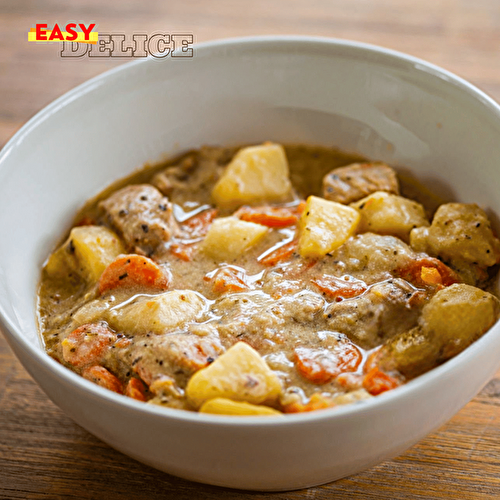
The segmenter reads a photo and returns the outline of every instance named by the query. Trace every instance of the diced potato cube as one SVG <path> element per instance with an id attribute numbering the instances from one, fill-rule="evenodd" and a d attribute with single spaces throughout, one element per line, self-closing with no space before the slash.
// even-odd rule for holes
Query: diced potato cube
<path id="1" fill-rule="evenodd" d="M 307 200 L 306 206 L 299 222 L 300 234 L 298 246 L 301 257 L 310 257 L 314 258 L 321 257 L 341 246 L 348 238 L 354 234 L 359 223 L 360 217 L 359 213 L 355 209 L 339 203 L 330 201 L 314 196 L 310 196 Z"/>
<path id="2" fill-rule="evenodd" d="M 187 322 L 195 319 L 202 313 L 205 307 L 205 301 L 196 293 L 189 290 L 173 290 L 120 307 L 110 310 L 106 316 L 110 325 L 115 329 L 135 334 L 162 334 Z"/>
<path id="3" fill-rule="evenodd" d="M 92 282 L 97 281 L 104 270 L 118 255 L 124 252 L 124 249 L 119 238 L 114 232 L 107 228 L 102 226 L 84 226 L 73 228 L 70 234 L 71 239 L 75 248 L 75 253 L 86 275 Z"/>
<path id="4" fill-rule="evenodd" d="M 455 284 L 438 291 L 423 308 L 420 324 L 425 335 L 429 338 L 434 339 L 434 343 L 440 346 L 440 354 L 443 360 L 451 357 L 459 353 L 493 326 L 499 317 L 500 303 L 495 296 L 478 288 L 464 284 Z"/>
<path id="5" fill-rule="evenodd" d="M 237 153 L 227 167 L 212 191 L 212 197 L 217 206 L 230 207 L 263 202 L 282 201 L 290 196 L 292 187 L 289 178 L 288 164 L 284 149 L 281 145 L 268 143 L 262 145 L 243 148 Z"/>
<path id="6" fill-rule="evenodd" d="M 238 416 L 273 416 L 282 415 L 282 413 L 276 410 L 266 406 L 234 401 L 226 398 L 215 398 L 205 402 L 198 411 L 201 413 L 220 414 Z"/>
<path id="7" fill-rule="evenodd" d="M 230 348 L 210 365 L 200 370 L 194 374 L 187 385 L 186 392 L 189 401 L 195 408 L 199 408 L 205 401 L 219 397 L 256 404 L 264 404 L 276 401 L 282 390 L 280 381 L 277 376 L 268 366 L 257 351 L 244 342 L 238 342 Z"/>
<path id="8" fill-rule="evenodd" d="M 446 261 L 472 263 L 484 267 L 488 267 L 500 262 L 500 241 L 494 236 L 489 219 L 484 211 L 475 204 L 449 203 L 440 206 L 436 212 L 430 227 L 416 229 L 411 232 L 410 239 L 411 246 L 418 251 L 426 252 L 434 256 L 438 256 Z"/>
<path id="9" fill-rule="evenodd" d="M 378 364 L 382 370 L 387 371 L 397 370 L 407 378 L 413 378 L 433 368 L 438 364 L 440 345 L 437 339 L 432 338 L 418 326 L 406 331 L 402 332 L 389 339 L 387 343 L 382 346 L 378 353 Z"/>
<path id="10" fill-rule="evenodd" d="M 234 259 L 262 240 L 268 231 L 267 227 L 262 225 L 244 221 L 234 217 L 227 217 L 215 219 L 200 247 L 204 253 L 215 260 L 222 261 L 230 261 Z"/>
<path id="11" fill-rule="evenodd" d="M 400 196 L 380 191 L 378 191 L 350 205 L 357 209 L 361 216 L 358 232 L 372 232 L 384 235 L 391 235 L 396 236 L 408 243 L 411 230 L 417 227 L 425 226 L 429 225 L 423 206 L 416 202 Z"/>
<path id="12" fill-rule="evenodd" d="M 104 270 L 117 256 L 125 251 L 119 237 L 111 230 L 102 226 L 82 226 L 73 228 L 67 241 L 51 255 L 46 265 L 46 270 L 50 277 L 60 277 L 69 272 L 75 272 L 89 282 L 95 284 Z"/>

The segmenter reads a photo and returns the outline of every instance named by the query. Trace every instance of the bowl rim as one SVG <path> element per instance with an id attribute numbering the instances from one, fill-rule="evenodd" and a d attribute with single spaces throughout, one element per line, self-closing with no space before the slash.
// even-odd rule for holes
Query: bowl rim
<path id="1" fill-rule="evenodd" d="M 76 387 L 89 397 L 111 405 L 125 407 L 129 411 L 146 413 L 156 417 L 206 426 L 239 426 L 247 428 L 256 427 L 293 426 L 346 417 L 356 414 L 370 413 L 380 407 L 399 400 L 418 390 L 423 391 L 433 379 L 452 376 L 454 372 L 458 371 L 463 360 L 477 356 L 485 349 L 495 333 L 500 335 L 500 321 L 470 346 L 452 359 L 397 388 L 367 400 L 318 411 L 272 416 L 264 419 L 258 416 L 243 416 L 237 417 L 222 415 L 203 414 L 143 403 L 103 388 L 83 378 L 51 358 L 42 347 L 36 347 L 18 331 L 3 303 L 4 298 L 0 298 L 0 326 L 9 344 L 13 343 L 44 368 L 59 378 L 62 383 Z M 487 107 L 500 123 L 500 105 L 479 88 L 449 71 L 429 62 L 402 52 L 372 44 L 336 38 L 298 35 L 263 35 L 218 39 L 194 44 L 195 57 L 210 57 L 212 53 L 229 48 L 239 50 L 246 47 L 251 50 L 300 45 L 302 49 L 318 48 L 337 49 L 359 54 L 364 61 L 378 60 L 378 64 L 402 68 L 411 66 L 416 70 L 427 74 L 430 78 L 441 79 L 458 88 L 475 101 Z M 116 78 L 139 67 L 160 62 L 149 55 L 146 59 L 132 61 L 106 71 L 82 83 L 56 99 L 39 111 L 18 130 L 0 151 L 0 177 L 5 170 L 5 161 L 13 149 L 20 145 L 31 130 L 38 126 L 64 106 L 88 94 L 103 85 L 108 85 Z M 32 312 L 36 314 L 36 304 Z"/>

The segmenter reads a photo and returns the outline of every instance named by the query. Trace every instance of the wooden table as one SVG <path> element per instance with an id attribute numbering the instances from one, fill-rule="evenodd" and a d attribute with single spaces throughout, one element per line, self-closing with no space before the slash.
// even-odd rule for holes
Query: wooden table
<path id="1" fill-rule="evenodd" d="M 496 0 L 421 0 L 414 2 L 395 0 L 290 0 L 231 2 L 227 0 L 170 2 L 163 0 L 144 2 L 109 0 L 63 1 L 0 0 L 0 146 L 37 111 L 63 93 L 92 76 L 123 63 L 124 59 L 82 57 L 62 59 L 59 55 L 60 44 L 43 45 L 27 42 L 27 32 L 38 21 L 67 23 L 70 19 L 97 23 L 99 32 L 132 34 L 142 32 L 192 33 L 196 41 L 255 34 L 308 34 L 360 40 L 400 50 L 433 62 L 461 75 L 500 100 L 500 2 Z M 270 494 L 241 492 L 191 483 L 151 469 L 113 450 L 75 424 L 50 402 L 17 361 L 0 334 L 0 498 L 4 499 L 111 499 L 271 499 L 453 499 L 500 498 L 500 372 L 473 401 L 438 431 L 397 458 L 355 476 L 324 486 L 302 491 Z"/>

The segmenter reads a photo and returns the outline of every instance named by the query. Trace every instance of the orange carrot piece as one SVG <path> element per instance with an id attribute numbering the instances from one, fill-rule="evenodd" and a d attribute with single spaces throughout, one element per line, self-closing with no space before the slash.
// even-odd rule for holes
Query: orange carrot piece
<path id="1" fill-rule="evenodd" d="M 219 269 L 212 278 L 208 278 L 208 280 L 213 280 L 212 288 L 214 293 L 241 292 L 249 289 L 250 287 L 247 281 L 246 274 L 242 271 L 229 267 L 224 267 Z"/>
<path id="2" fill-rule="evenodd" d="M 117 335 L 102 323 L 84 324 L 72 332 L 62 341 L 62 349 L 63 359 L 68 363 L 76 367 L 82 367 L 100 362 L 109 348 L 114 344 L 117 339 Z"/>
<path id="3" fill-rule="evenodd" d="M 192 260 L 195 250 L 196 244 L 192 243 L 188 244 L 182 243 L 175 243 L 170 246 L 170 250 L 173 255 L 184 261 L 188 262 Z"/>
<path id="4" fill-rule="evenodd" d="M 127 347 L 130 345 L 131 341 L 129 338 L 123 336 L 117 335 L 118 338 L 114 345 L 115 345 L 115 348 L 119 348 L 119 349 Z"/>
<path id="5" fill-rule="evenodd" d="M 440 272 L 436 268 L 423 266 L 421 269 L 421 279 L 424 283 L 434 285 L 438 285 L 442 284 L 442 278 Z"/>
<path id="6" fill-rule="evenodd" d="M 302 214 L 307 204 L 305 200 L 303 200 L 297 205 L 296 210 L 299 216 Z"/>
<path id="7" fill-rule="evenodd" d="M 146 400 L 146 386 L 142 381 L 137 378 L 131 378 L 128 383 L 125 390 L 125 395 L 134 399 L 145 402 Z"/>
<path id="8" fill-rule="evenodd" d="M 306 404 L 299 402 L 294 403 L 290 404 L 284 406 L 283 411 L 286 413 L 294 413 L 307 412 L 330 408 L 335 406 L 331 398 L 319 393 L 314 393 Z"/>
<path id="9" fill-rule="evenodd" d="M 397 274 L 402 278 L 417 286 L 436 285 L 440 285 L 449 286 L 455 283 L 460 283 L 461 281 L 460 277 L 450 268 L 438 259 L 429 257 L 413 261 L 413 262 L 401 269 L 397 270 Z"/>
<path id="10" fill-rule="evenodd" d="M 363 366 L 363 373 L 366 374 L 372 370 L 376 366 L 380 359 L 380 357 L 382 350 L 382 346 L 378 346 L 370 352 Z"/>
<path id="11" fill-rule="evenodd" d="M 393 377 L 380 370 L 377 366 L 370 369 L 363 379 L 363 386 L 370 394 L 374 396 L 395 388 L 402 384 L 400 381 Z"/>
<path id="12" fill-rule="evenodd" d="M 222 348 L 217 339 L 216 340 L 208 336 L 196 338 L 190 343 L 184 346 L 184 349 L 180 355 L 174 359 L 175 364 L 183 368 L 183 372 L 194 372 L 206 367 L 212 363 L 218 356 L 222 352 Z"/>
<path id="13" fill-rule="evenodd" d="M 244 221 L 257 223 L 272 228 L 281 228 L 290 226 L 296 224 L 298 221 L 299 215 L 297 211 L 297 207 L 282 207 L 264 206 L 256 207 L 242 206 L 234 215 Z"/>
<path id="14" fill-rule="evenodd" d="M 354 279 L 354 278 L 347 276 L 340 278 L 329 275 L 324 275 L 320 277 L 312 279 L 311 282 L 325 295 L 329 298 L 339 301 L 347 298 L 351 298 L 359 295 L 367 290 L 367 285 L 363 281 Z"/>
<path id="15" fill-rule="evenodd" d="M 270 253 L 260 260 L 260 263 L 267 266 L 273 266 L 277 264 L 290 258 L 297 249 L 297 242 L 298 241 L 294 240 L 279 247 Z"/>
<path id="16" fill-rule="evenodd" d="M 183 231 L 187 233 L 189 237 L 194 238 L 201 237 L 206 235 L 210 226 L 214 219 L 217 215 L 217 209 L 208 209 L 201 212 L 191 217 L 182 223 L 181 227 Z"/>
<path id="17" fill-rule="evenodd" d="M 90 367 L 86 369 L 82 372 L 82 376 L 86 379 L 114 392 L 121 394 L 123 393 L 123 388 L 122 384 L 119 379 L 110 372 L 104 367 L 95 365 Z"/>
<path id="18" fill-rule="evenodd" d="M 362 359 L 362 356 L 359 350 L 350 342 L 339 344 L 332 349 L 316 348 L 311 348 L 299 347 L 295 349 L 295 361 L 298 372 L 306 379 L 315 384 L 324 384 L 329 382 L 336 378 L 339 374 L 346 372 L 355 372 Z"/>
<path id="19" fill-rule="evenodd" d="M 342 387 L 348 391 L 356 390 L 362 388 L 363 384 L 363 376 L 356 373 L 346 372 L 341 374 L 336 378 L 336 382 Z"/>
<path id="20" fill-rule="evenodd" d="M 102 294 L 107 291 L 117 288 L 129 288 L 135 286 L 140 286 L 150 288 L 156 290 L 165 290 L 169 287 L 170 278 L 168 274 L 157 264 L 149 258 L 135 254 L 118 256 L 103 272 L 99 280 L 99 293 Z"/>

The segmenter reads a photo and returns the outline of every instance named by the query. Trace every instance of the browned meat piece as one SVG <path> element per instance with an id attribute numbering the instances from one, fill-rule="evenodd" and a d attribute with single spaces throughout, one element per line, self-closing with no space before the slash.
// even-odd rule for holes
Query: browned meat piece
<path id="1" fill-rule="evenodd" d="M 212 190 L 219 178 L 226 165 L 231 159 L 238 148 L 232 148 L 230 149 L 204 146 L 197 151 L 191 153 L 185 157 L 176 165 L 169 166 L 164 170 L 154 176 L 151 182 L 155 186 L 165 195 L 169 196 L 172 202 L 182 205 L 187 201 L 193 199 L 192 193 L 197 192 L 197 200 L 201 205 L 210 203 Z"/>
<path id="2" fill-rule="evenodd" d="M 203 337 L 189 333 L 172 333 L 158 336 L 136 338 L 126 354 L 126 361 L 148 386 L 157 383 L 151 387 L 152 392 L 163 390 L 167 386 L 172 385 L 172 391 L 176 387 L 183 388 L 189 377 L 196 371 L 207 366 L 219 356 L 224 350 L 217 337 L 208 335 Z"/>
<path id="3" fill-rule="evenodd" d="M 293 345 L 307 337 L 309 329 L 315 319 L 321 320 L 321 313 L 325 301 L 316 293 L 309 291 L 303 291 L 296 294 L 286 296 L 276 300 L 269 296 L 249 293 L 242 293 L 224 298 L 217 303 L 214 312 L 221 318 L 215 326 L 225 347 L 229 347 L 239 340 L 243 340 L 263 354 L 272 351 L 272 346 L 277 344 L 283 347 Z"/>
<path id="4" fill-rule="evenodd" d="M 370 349 L 379 345 L 384 341 L 396 335 L 413 327 L 417 324 L 419 314 L 425 302 L 425 292 L 418 291 L 405 281 L 401 279 L 393 279 L 374 285 L 364 294 L 358 297 L 330 304 L 325 312 L 329 329 L 345 334 L 355 343 L 366 349 Z"/>
<path id="5" fill-rule="evenodd" d="M 399 194 L 399 185 L 395 171 L 390 167 L 383 163 L 357 163 L 334 169 L 323 178 L 323 196 L 325 199 L 345 204 L 349 204 L 377 191 L 383 191 L 395 194 Z"/>
<path id="6" fill-rule="evenodd" d="M 153 185 L 144 184 L 142 185 L 132 185 L 119 190 L 98 205 L 106 212 L 107 220 L 121 235 L 132 251 L 150 256 L 167 242 L 177 230 L 177 225 L 172 213 L 172 206 L 167 198 L 163 196 Z"/>

